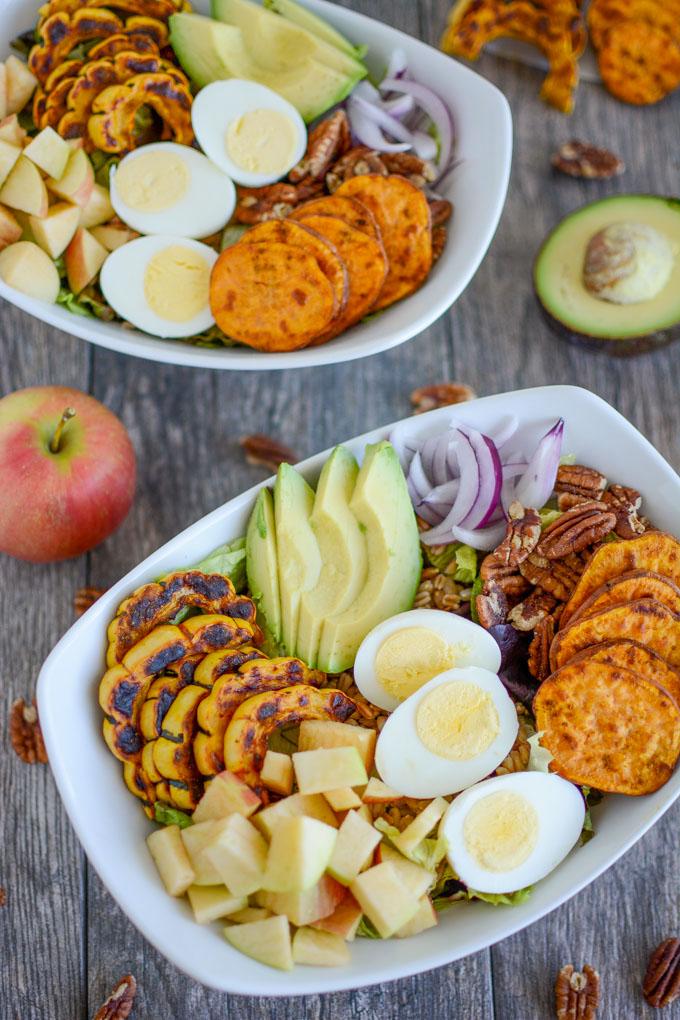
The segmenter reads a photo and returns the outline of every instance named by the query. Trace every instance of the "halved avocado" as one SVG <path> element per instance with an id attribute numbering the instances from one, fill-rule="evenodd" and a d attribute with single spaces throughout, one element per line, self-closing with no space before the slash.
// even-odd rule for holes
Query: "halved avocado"
<path id="1" fill-rule="evenodd" d="M 565 217 L 549 235 L 539 252 L 534 265 L 534 287 L 547 321 L 557 334 L 571 342 L 616 355 L 635 355 L 667 344 L 680 337 L 680 199 L 649 195 L 625 195 L 607 198 L 588 204 Z M 670 242 L 674 255 L 674 264 L 668 281 L 654 298 L 634 303 L 620 304 L 597 297 L 586 288 L 583 279 L 584 263 L 589 242 L 597 233 L 612 225 L 622 223 L 642 224 L 659 232 Z"/>

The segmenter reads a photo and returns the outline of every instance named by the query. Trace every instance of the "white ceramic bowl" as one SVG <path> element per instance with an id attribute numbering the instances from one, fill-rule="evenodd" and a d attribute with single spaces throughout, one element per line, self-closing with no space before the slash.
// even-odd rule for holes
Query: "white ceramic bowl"
<path id="1" fill-rule="evenodd" d="M 107 592 L 66 634 L 43 665 L 38 684 L 39 712 L 50 763 L 69 816 L 94 868 L 133 923 L 166 957 L 197 980 L 221 990 L 252 995 L 288 995 L 326 992 L 386 981 L 442 965 L 486 947 L 535 921 L 578 892 L 621 856 L 680 795 L 680 770 L 659 792 L 644 798 L 607 797 L 595 813 L 596 838 L 570 855 L 548 878 L 538 884 L 528 902 L 513 908 L 497 908 L 484 904 L 457 904 L 441 915 L 439 926 L 410 939 L 381 942 L 361 939 L 352 944 L 350 965 L 335 969 L 300 967 L 283 975 L 236 953 L 221 937 L 219 925 L 197 926 L 186 903 L 166 895 L 144 843 L 151 826 L 122 782 L 121 767 L 111 756 L 101 736 L 101 714 L 97 702 L 98 681 L 103 671 L 107 625 L 119 603 L 136 587 L 174 569 L 192 565 L 222 543 L 242 535 L 258 489 L 258 485 L 205 517 L 154 553 Z M 556 385 L 488 397 L 455 408 L 457 420 L 489 430 L 506 414 L 516 414 L 533 433 L 563 415 L 566 421 L 564 450 L 623 484 L 633 485 L 643 493 L 645 511 L 661 527 L 680 535 L 680 478 L 634 427 L 601 399 L 580 388 Z M 415 435 L 439 431 L 452 413 L 446 408 L 410 419 Z M 360 458 L 366 444 L 388 436 L 390 426 L 351 440 L 347 445 Z M 311 483 L 316 481 L 328 451 L 303 462 L 299 467 Z"/>
<path id="2" fill-rule="evenodd" d="M 476 271 L 493 237 L 503 208 L 509 176 L 512 145 L 511 115 L 505 98 L 492 84 L 442 53 L 378 21 L 321 0 L 302 0 L 311 10 L 323 16 L 355 42 L 368 45 L 368 65 L 380 76 L 393 49 L 401 46 L 406 52 L 414 77 L 435 89 L 446 100 L 454 115 L 456 131 L 456 157 L 460 163 L 444 184 L 443 192 L 456 206 L 445 250 L 424 286 L 415 294 L 368 322 L 362 323 L 325 345 L 290 353 L 266 354 L 243 347 L 213 349 L 201 348 L 179 341 L 161 340 L 120 326 L 74 315 L 59 306 L 42 303 L 0 283 L 0 296 L 45 322 L 102 347 L 164 363 L 232 370 L 264 370 L 298 368 L 343 362 L 385 351 L 419 334 L 447 310 L 460 295 Z M 2 46 L 6 51 L 10 39 L 34 24 L 39 0 L 4 0 L 2 7 Z M 207 12 L 208 0 L 197 0 L 195 10 Z"/>

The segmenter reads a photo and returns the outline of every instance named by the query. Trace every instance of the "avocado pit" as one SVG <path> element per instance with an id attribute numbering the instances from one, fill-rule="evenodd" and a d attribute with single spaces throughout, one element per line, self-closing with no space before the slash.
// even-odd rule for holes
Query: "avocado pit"
<path id="1" fill-rule="evenodd" d="M 618 304 L 634 304 L 654 299 L 667 284 L 674 266 L 674 255 L 672 247 L 665 236 L 657 230 L 645 224 L 633 222 L 612 223 L 591 237 L 586 250 L 583 273 L 584 286 L 595 297 Z"/>

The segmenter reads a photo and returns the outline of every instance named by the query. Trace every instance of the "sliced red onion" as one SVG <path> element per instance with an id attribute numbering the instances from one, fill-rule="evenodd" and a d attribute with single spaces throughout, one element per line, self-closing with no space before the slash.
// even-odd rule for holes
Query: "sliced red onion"
<path id="1" fill-rule="evenodd" d="M 373 110 L 372 106 L 359 98 L 354 99 L 352 96 L 348 102 L 347 112 L 352 134 L 359 143 L 377 151 L 388 152 L 403 152 L 412 148 L 411 142 L 390 142 L 384 135 L 373 117 L 366 114 L 366 109 Z M 396 123 L 401 123 L 394 118 L 391 118 Z M 364 104 L 361 108 L 358 103 Z"/>
<path id="2" fill-rule="evenodd" d="M 498 428 L 491 433 L 491 437 L 495 444 L 499 452 L 515 434 L 519 425 L 518 417 L 511 415 L 502 421 Z"/>
<path id="3" fill-rule="evenodd" d="M 413 499 L 413 492 L 417 497 L 417 501 L 423 500 L 432 489 L 432 485 L 423 468 L 420 453 L 416 452 L 411 462 L 407 479 L 407 483 Z"/>
<path id="4" fill-rule="evenodd" d="M 506 524 L 504 520 L 486 528 L 473 530 L 455 526 L 451 529 L 452 540 L 460 542 L 482 551 L 492 551 L 502 540 L 506 531 Z M 424 542 L 427 532 L 421 537 Z"/>
<path id="5" fill-rule="evenodd" d="M 441 544 L 451 540 L 451 530 L 454 525 L 458 525 L 465 519 L 472 509 L 478 496 L 480 486 L 479 467 L 476 455 L 469 438 L 461 431 L 457 450 L 460 469 L 460 483 L 457 495 L 449 513 L 439 526 L 422 535 L 421 539 L 425 544 L 432 545 Z"/>
<path id="6" fill-rule="evenodd" d="M 461 433 L 466 436 L 471 444 L 477 461 L 479 484 L 477 496 L 468 514 L 460 521 L 461 525 L 470 529 L 483 528 L 489 519 L 498 504 L 502 481 L 502 468 L 498 452 L 492 440 L 488 437 L 473 429 Z"/>
<path id="7" fill-rule="evenodd" d="M 394 448 L 400 462 L 403 472 L 407 474 L 410 463 L 417 450 L 417 441 L 408 437 L 407 433 L 410 433 L 412 427 L 410 422 L 402 422 L 393 429 L 389 436 L 389 441 Z"/>
<path id="8" fill-rule="evenodd" d="M 456 430 L 447 430 L 447 431 L 427 439 L 420 448 L 420 453 L 422 464 L 426 474 L 431 480 L 434 486 L 443 485 L 458 473 L 450 469 L 455 453 L 455 446 L 459 437 Z"/>
<path id="9" fill-rule="evenodd" d="M 414 143 L 414 134 L 398 119 L 392 116 L 380 106 L 367 100 L 360 95 L 353 94 L 350 99 L 349 104 L 350 109 L 354 107 L 394 138 L 402 142 L 406 142 L 412 147 Z"/>
<path id="10" fill-rule="evenodd" d="M 415 102 L 411 96 L 403 94 L 392 99 L 387 99 L 380 102 L 383 109 L 394 117 L 402 119 L 412 113 L 415 107 Z"/>
<path id="11" fill-rule="evenodd" d="M 526 461 L 520 460 L 518 461 L 512 461 L 502 464 L 502 474 L 504 480 L 515 478 L 523 474 L 528 466 Z"/>
<path id="12" fill-rule="evenodd" d="M 513 498 L 519 501 L 523 507 L 531 507 L 538 509 L 544 506 L 553 491 L 562 448 L 564 421 L 561 417 L 550 430 L 543 436 L 530 460 L 526 470 L 514 487 Z"/>
<path id="13" fill-rule="evenodd" d="M 460 483 L 458 478 L 433 488 L 430 493 L 415 506 L 416 513 L 433 526 L 440 524 L 448 514 L 457 495 Z"/>
<path id="14" fill-rule="evenodd" d="M 415 131 L 413 134 L 413 148 L 419 158 L 431 162 L 437 157 L 437 144 L 434 138 L 426 132 L 422 131 Z"/>
<path id="15" fill-rule="evenodd" d="M 410 95 L 415 101 L 430 118 L 438 130 L 440 150 L 437 165 L 438 169 L 442 174 L 448 165 L 453 145 L 453 126 L 450 113 L 446 105 L 440 97 L 428 87 L 420 83 L 395 77 L 388 76 L 380 84 L 381 91 L 394 92 Z"/>
<path id="16" fill-rule="evenodd" d="M 385 74 L 385 78 L 400 78 L 406 74 L 408 70 L 408 62 L 406 53 L 402 48 L 398 47 L 392 51 L 389 59 Z"/>
<path id="17" fill-rule="evenodd" d="M 366 79 L 362 79 L 355 87 L 352 93 L 352 97 L 360 96 L 371 103 L 382 104 L 382 98 L 379 90 Z"/>

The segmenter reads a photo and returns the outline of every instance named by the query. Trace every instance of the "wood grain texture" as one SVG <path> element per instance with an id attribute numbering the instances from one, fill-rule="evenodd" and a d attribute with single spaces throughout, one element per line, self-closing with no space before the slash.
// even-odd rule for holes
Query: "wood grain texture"
<path id="1" fill-rule="evenodd" d="M 3 720 L 14 697 L 30 695 L 41 661 L 70 622 L 72 592 L 83 583 L 106 587 L 172 535 L 260 478 L 264 472 L 245 463 L 237 440 L 247 432 L 274 434 L 303 456 L 408 413 L 411 388 L 448 379 L 467 381 L 480 395 L 549 382 L 570 382 L 588 387 L 621 409 L 676 467 L 680 467 L 679 347 L 623 362 L 570 347 L 551 335 L 538 312 L 531 289 L 531 261 L 545 233 L 563 215 L 589 199 L 624 191 L 678 192 L 680 94 L 651 110 L 623 107 L 592 84 L 580 87 L 575 115 L 569 120 L 542 105 L 538 97 L 541 73 L 486 56 L 478 67 L 509 96 L 515 120 L 515 159 L 508 202 L 497 236 L 476 278 L 452 310 L 413 342 L 366 361 L 300 372 L 227 374 L 168 367 L 119 356 L 64 336 L 4 305 L 0 311 L 0 392 L 51 381 L 87 389 L 117 412 L 130 430 L 139 458 L 139 490 L 132 512 L 118 533 L 90 556 L 66 565 L 38 568 L 0 559 L 0 596 L 8 624 L 0 633 L 6 675 L 0 699 Z M 82 857 L 46 768 L 22 766 L 3 741 L 0 745 L 0 882 L 7 890 L 7 905 L 0 910 L 0 1020 L 78 1020 L 92 1016 L 122 973 L 133 971 L 140 986 L 134 1017 L 144 1020 L 228 1017 L 232 1020 L 342 1020 L 452 1018 L 467 1020 L 543 1020 L 553 1015 L 552 982 L 561 964 L 589 962 L 600 969 L 604 986 L 600 1020 L 629 1020 L 653 1016 L 637 991 L 649 951 L 664 937 L 680 928 L 677 888 L 680 858 L 676 837 L 680 808 L 675 808 L 612 869 L 558 911 L 487 952 L 418 977 L 352 993 L 287 1000 L 251 999 L 214 994 L 186 978 L 156 953 L 125 918 Z M 554 147 L 574 136 L 613 148 L 627 160 L 627 174 L 611 182 L 581 182 L 554 176 L 548 160 Z M 344 0 L 346 4 L 435 43 L 444 24 L 447 0 Z M 663 1011 L 668 1020 L 680 1019 L 680 1004 Z"/>

